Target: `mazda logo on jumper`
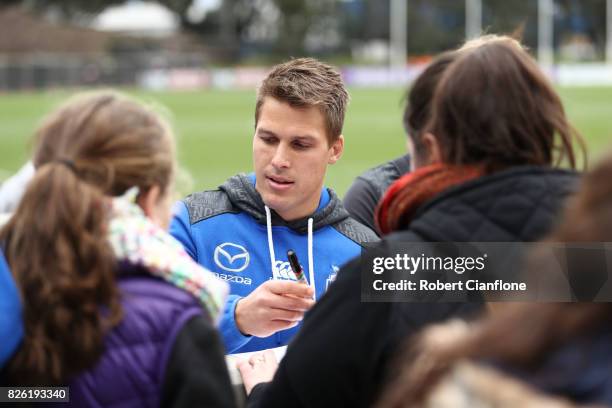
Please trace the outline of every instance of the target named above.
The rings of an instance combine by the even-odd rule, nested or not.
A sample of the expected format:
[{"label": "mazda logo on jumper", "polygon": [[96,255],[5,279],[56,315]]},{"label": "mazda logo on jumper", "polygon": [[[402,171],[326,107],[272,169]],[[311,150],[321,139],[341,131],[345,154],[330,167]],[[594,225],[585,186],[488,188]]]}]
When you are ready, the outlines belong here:
[{"label": "mazda logo on jumper", "polygon": [[214,253],[214,261],[217,266],[226,271],[233,272],[241,272],[248,267],[250,260],[250,256],[246,248],[240,245],[228,242],[216,246]]}]

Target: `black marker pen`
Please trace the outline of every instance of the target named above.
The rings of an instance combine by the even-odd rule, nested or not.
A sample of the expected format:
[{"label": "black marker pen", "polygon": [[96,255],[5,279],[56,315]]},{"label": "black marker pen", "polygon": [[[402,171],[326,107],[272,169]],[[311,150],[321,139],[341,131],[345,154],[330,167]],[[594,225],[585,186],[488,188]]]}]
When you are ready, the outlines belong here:
[{"label": "black marker pen", "polygon": [[302,283],[308,284],[308,282],[305,276],[296,254],[293,250],[288,250],[287,252],[287,256],[291,267],[298,281]]}]

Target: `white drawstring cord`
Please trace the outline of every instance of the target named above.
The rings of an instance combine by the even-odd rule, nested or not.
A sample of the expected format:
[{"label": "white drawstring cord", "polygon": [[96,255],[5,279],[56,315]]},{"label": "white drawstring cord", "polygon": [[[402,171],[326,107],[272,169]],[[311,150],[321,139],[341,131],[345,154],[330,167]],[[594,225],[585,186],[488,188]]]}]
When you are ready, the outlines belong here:
[{"label": "white drawstring cord", "polygon": [[276,262],[274,249],[273,244],[272,236],[271,215],[270,209],[265,205],[266,219],[267,229],[267,233],[269,252],[270,256],[271,268],[273,279],[277,279],[277,275],[275,269]]},{"label": "white drawstring cord", "polygon": [[[313,245],[313,218],[308,218],[308,256],[309,278],[309,285],[313,288],[314,294],[313,298],[316,300],[316,290],[314,274]],[[274,279],[277,279],[277,275],[275,269],[276,261],[274,249],[272,236],[271,213],[269,208],[265,206],[267,230],[267,235],[270,258],[272,274]]]},{"label": "white drawstring cord", "polygon": [[313,218],[308,218],[308,253],[309,275],[309,281],[310,285],[313,289],[313,299],[316,300],[316,289],[314,275],[313,247]]}]

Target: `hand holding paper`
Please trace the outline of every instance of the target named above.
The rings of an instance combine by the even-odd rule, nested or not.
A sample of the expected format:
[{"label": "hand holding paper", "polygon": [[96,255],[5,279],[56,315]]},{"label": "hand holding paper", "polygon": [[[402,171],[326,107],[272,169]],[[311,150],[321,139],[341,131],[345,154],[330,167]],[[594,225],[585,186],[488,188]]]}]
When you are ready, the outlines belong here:
[{"label": "hand holding paper", "polygon": [[238,363],[237,367],[241,374],[247,395],[250,393],[254,386],[262,382],[268,382],[272,380],[278,367],[278,362],[274,353],[272,350],[265,350],[264,352],[254,354],[248,360],[243,360]]}]

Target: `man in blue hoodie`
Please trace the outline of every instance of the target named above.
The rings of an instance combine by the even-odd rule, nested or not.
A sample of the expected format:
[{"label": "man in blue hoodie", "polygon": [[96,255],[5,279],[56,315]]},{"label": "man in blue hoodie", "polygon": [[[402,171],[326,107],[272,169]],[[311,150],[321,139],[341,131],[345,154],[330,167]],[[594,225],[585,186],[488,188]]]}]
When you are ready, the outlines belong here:
[{"label": "man in blue hoodie", "polygon": [[[311,58],[301,58],[276,66],[263,82],[258,92],[255,113],[255,133],[253,139],[253,155],[254,173],[232,176],[217,190],[194,193],[180,203],[169,231],[179,240],[195,260],[231,284],[231,292],[220,326],[227,353],[254,351],[285,345],[294,334],[304,314],[325,291],[342,265],[360,254],[362,243],[377,241],[376,235],[368,228],[351,219],[334,192],[323,185],[327,167],[340,159],[344,146],[342,130],[348,95],[339,73],[331,67]],[[297,282],[287,258],[287,250],[293,250],[300,260],[308,285]]]}]

